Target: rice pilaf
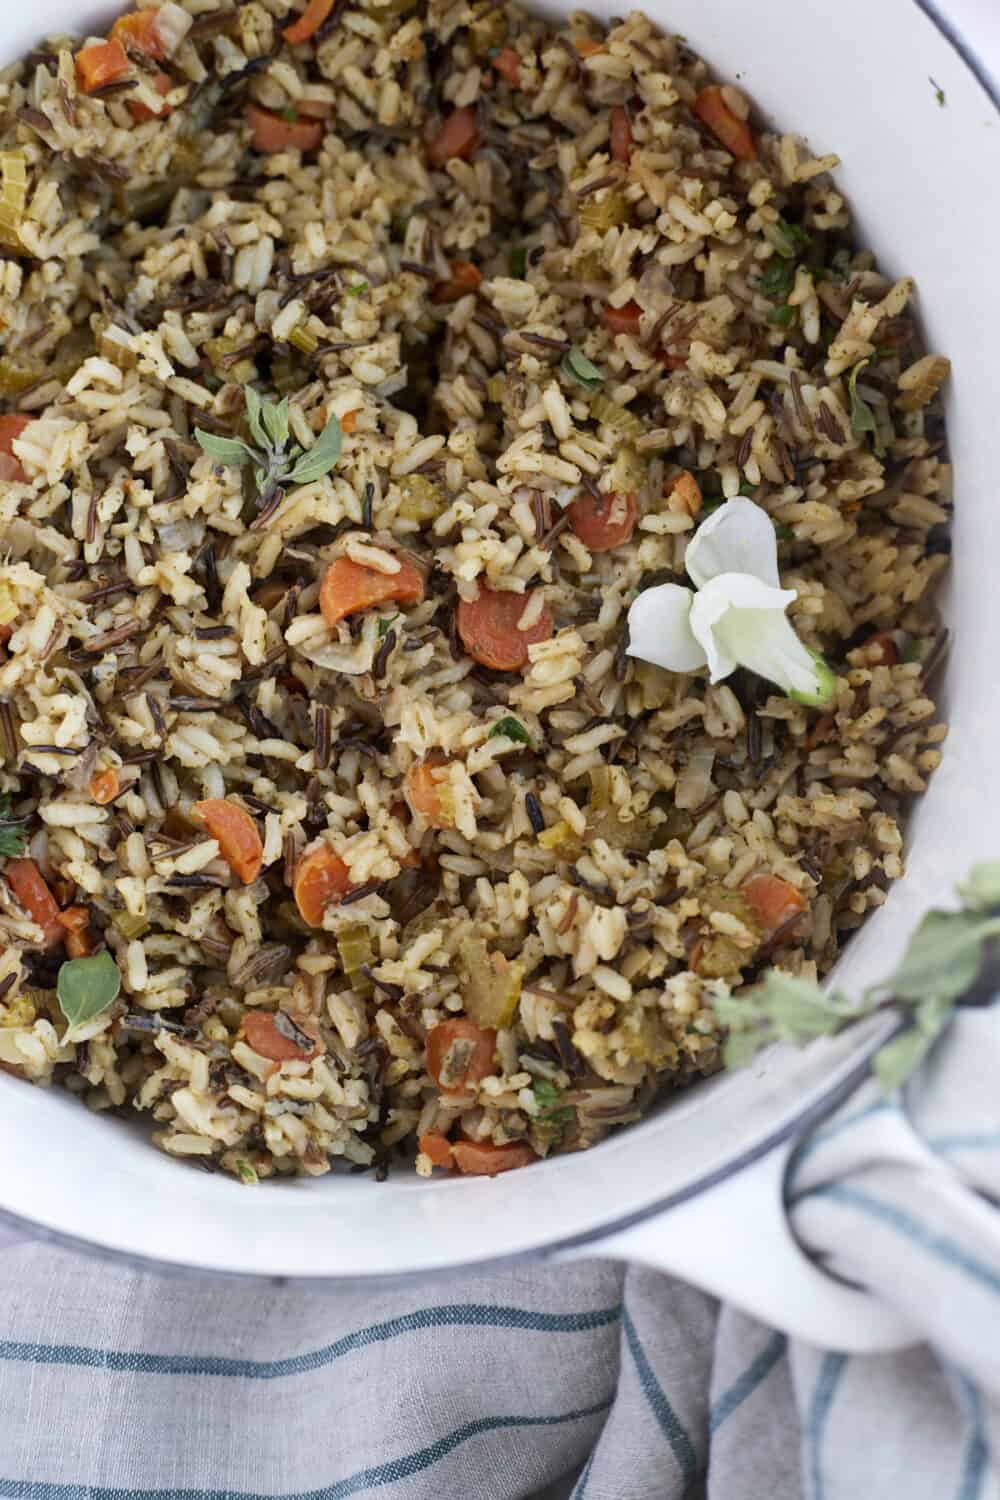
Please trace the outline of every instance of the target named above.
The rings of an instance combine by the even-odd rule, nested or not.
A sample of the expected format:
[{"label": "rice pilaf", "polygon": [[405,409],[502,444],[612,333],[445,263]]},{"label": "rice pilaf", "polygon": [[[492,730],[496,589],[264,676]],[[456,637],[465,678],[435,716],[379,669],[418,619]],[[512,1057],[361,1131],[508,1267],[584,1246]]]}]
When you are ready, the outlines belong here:
[{"label": "rice pilaf", "polygon": [[[944,731],[926,687],[945,640],[930,594],[947,562],[951,493],[938,394],[948,362],[921,349],[908,280],[890,281],[855,243],[831,157],[758,127],[746,98],[638,12],[605,31],[582,12],[557,25],[493,3],[171,0],[136,12],[105,38],[50,40],[0,76],[0,480],[0,1066],[36,1084],[60,1083],[97,1110],[146,1112],[159,1147],[243,1178],[327,1171],[335,1157],[383,1176],[391,1157],[488,1174],[589,1145],[721,1061],[713,998],[750,984],[769,962],[808,976],[823,973],[901,871],[904,810],[939,762]],[[627,612],[639,590],[682,577],[688,540],[721,502],[747,495],[772,518],[794,629],[838,674],[833,701],[817,712],[744,669],[716,684],[628,657]],[[253,392],[287,408],[278,456],[341,437],[329,467],[301,481],[217,456],[255,438]],[[68,1030],[59,976],[105,951],[115,960],[121,991]]]}]

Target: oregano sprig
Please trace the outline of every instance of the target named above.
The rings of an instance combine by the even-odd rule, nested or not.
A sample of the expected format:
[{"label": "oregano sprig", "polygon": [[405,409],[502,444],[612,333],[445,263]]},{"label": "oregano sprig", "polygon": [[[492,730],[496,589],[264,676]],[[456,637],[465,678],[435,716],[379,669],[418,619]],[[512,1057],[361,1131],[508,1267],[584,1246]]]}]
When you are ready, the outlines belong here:
[{"label": "oregano sprig", "polygon": [[878,1010],[895,1009],[906,1025],[880,1049],[873,1062],[873,1072],[887,1092],[897,1089],[911,1076],[951,1018],[960,999],[974,987],[987,955],[987,943],[1000,935],[1000,861],[976,865],[957,889],[963,905],[957,911],[930,910],[919,923],[895,972],[867,990],[859,1001],[853,1001],[837,990],[823,990],[815,982],[771,968],[760,983],[743,996],[718,996],[709,1003],[728,1030],[723,1059],[728,1067],[742,1067],[763,1046],[778,1040],[802,1046],[820,1036],[837,1034],[852,1023]]},{"label": "oregano sprig", "polygon": [[245,389],[247,423],[254,443],[209,433],[197,427],[195,438],[205,453],[219,464],[243,467],[252,464],[260,509],[266,508],[286,485],[311,483],[330,472],[339,458],[342,445],[342,429],[337,415],[332,415],[312,447],[306,451],[296,444],[290,447],[289,402],[287,397],[277,404],[266,400],[248,384]]}]

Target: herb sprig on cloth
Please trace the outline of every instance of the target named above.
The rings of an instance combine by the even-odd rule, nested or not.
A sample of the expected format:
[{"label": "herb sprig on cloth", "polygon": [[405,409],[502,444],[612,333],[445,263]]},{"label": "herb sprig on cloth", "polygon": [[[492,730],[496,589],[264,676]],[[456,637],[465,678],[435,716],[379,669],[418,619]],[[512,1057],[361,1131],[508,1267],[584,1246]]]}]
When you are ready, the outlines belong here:
[{"label": "herb sprig on cloth", "polygon": [[762,1046],[778,1040],[802,1046],[820,1036],[837,1034],[850,1024],[877,1011],[896,1008],[906,1020],[904,1028],[881,1048],[873,1062],[874,1072],[887,1093],[901,1086],[921,1063],[951,1017],[960,999],[972,988],[984,964],[990,939],[1000,936],[1000,861],[976,865],[957,891],[964,905],[956,911],[930,910],[919,923],[895,973],[868,989],[860,1001],[852,1001],[837,990],[824,991],[814,982],[773,969],[744,997],[717,997],[711,1005],[729,1031],[724,1054],[726,1065],[735,1068],[748,1062]]},{"label": "herb sprig on cloth", "polygon": [[342,429],[337,415],[332,415],[313,446],[307,452],[297,445],[289,446],[289,401],[287,397],[277,404],[264,400],[254,388],[248,385],[245,390],[247,420],[254,446],[240,439],[224,437],[196,428],[195,438],[206,453],[219,464],[239,466],[253,465],[260,506],[265,507],[272,501],[279,489],[287,485],[311,483],[329,473],[339,458],[342,445]]}]

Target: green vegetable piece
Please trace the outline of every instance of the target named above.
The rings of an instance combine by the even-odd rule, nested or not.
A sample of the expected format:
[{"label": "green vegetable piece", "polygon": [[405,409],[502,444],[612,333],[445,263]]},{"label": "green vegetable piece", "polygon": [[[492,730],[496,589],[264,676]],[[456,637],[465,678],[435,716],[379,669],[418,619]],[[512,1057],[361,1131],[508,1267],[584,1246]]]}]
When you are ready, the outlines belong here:
[{"label": "green vegetable piece", "polygon": [[10,796],[0,795],[0,857],[19,857],[24,853],[27,837],[27,819],[12,816]]},{"label": "green vegetable piece", "polygon": [[758,289],[764,297],[776,301],[785,298],[792,287],[795,277],[795,271],[793,266],[779,258],[771,261],[762,276]]},{"label": "green vegetable piece", "polygon": [[334,467],[340,455],[342,444],[342,429],[337,415],[332,415],[313,447],[299,458],[289,474],[285,477],[293,483],[309,483],[324,476]]},{"label": "green vegetable piece", "polygon": [[573,1108],[564,1104],[563,1092],[550,1080],[542,1078],[534,1078],[532,1082],[532,1090],[540,1108],[539,1119],[549,1123],[564,1126],[571,1122],[575,1112]]},{"label": "green vegetable piece", "polygon": [[793,528],[786,524],[772,520],[776,537],[780,541],[785,541],[794,540],[795,536]]},{"label": "green vegetable piece", "polygon": [[799,225],[790,223],[779,215],[776,225],[779,235],[779,242],[775,246],[777,253],[787,259],[794,259],[811,244],[811,236]]},{"label": "green vegetable piece", "polygon": [[279,117],[285,122],[293,125],[297,123],[299,118],[298,111],[291,107],[279,110]]},{"label": "green vegetable piece", "polygon": [[75,1032],[106,1010],[118,997],[121,987],[121,976],[118,966],[109,952],[105,951],[95,956],[70,960],[60,966],[57,981],[57,997],[60,1008],[69,1025],[62,1041],[73,1041]]},{"label": "green vegetable piece", "polygon": [[254,461],[254,454],[242,441],[223,437],[206,432],[196,427],[194,435],[201,448],[218,463],[226,465],[242,466]]},{"label": "green vegetable piece", "polygon": [[588,391],[597,391],[603,383],[604,377],[599,369],[587,358],[579,347],[574,345],[564,357],[561,367],[563,374],[580,384]]},{"label": "green vegetable piece", "polygon": [[353,297],[360,297],[369,290],[369,282],[363,281],[346,288],[346,294]]},{"label": "green vegetable piece", "polygon": [[858,377],[866,366],[871,363],[870,359],[864,359],[854,366],[848,378],[848,390],[850,401],[850,424],[853,431],[858,435],[868,432],[872,433],[874,450],[878,456],[884,453],[885,449],[880,437],[878,425],[872,408],[856,389]]},{"label": "green vegetable piece", "polygon": [[383,617],[379,619],[378,632],[379,638],[382,639],[386,636],[396,620],[402,617],[397,613],[389,617]]},{"label": "green vegetable piece", "polygon": [[244,1159],[237,1159],[234,1164],[236,1174],[244,1185],[256,1185],[260,1182],[258,1175],[252,1164]]},{"label": "green vegetable piece", "polygon": [[527,266],[527,252],[524,246],[512,248],[509,257],[509,268],[511,277],[521,279],[525,278]]},{"label": "green vegetable piece", "polygon": [[770,324],[790,329],[795,323],[797,315],[797,308],[788,304],[783,304],[772,309],[768,314],[768,320]]},{"label": "green vegetable piece", "polygon": [[508,715],[500,719],[490,731],[488,738],[505,737],[519,743],[532,744],[531,738],[526,728],[517,718]]}]

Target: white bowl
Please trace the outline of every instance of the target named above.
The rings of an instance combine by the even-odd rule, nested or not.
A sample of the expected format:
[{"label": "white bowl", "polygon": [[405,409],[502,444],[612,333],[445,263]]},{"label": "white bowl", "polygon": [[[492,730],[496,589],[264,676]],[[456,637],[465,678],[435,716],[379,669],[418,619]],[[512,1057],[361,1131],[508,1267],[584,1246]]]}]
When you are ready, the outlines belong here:
[{"label": "white bowl", "polygon": [[[519,1256],[577,1252],[628,1254],[683,1273],[769,1318],[826,1343],[860,1347],[902,1340],[907,1330],[856,1305],[856,1294],[833,1292],[780,1238],[778,1156],[767,1150],[824,1108],[859,1067],[871,1038],[851,1038],[792,1055],[774,1054],[751,1071],[705,1083],[659,1113],[591,1151],[492,1180],[373,1182],[337,1176],[250,1191],[228,1178],[185,1170],[115,1121],[92,1115],[59,1090],[41,1091],[0,1076],[0,1136],[5,1143],[0,1212],[54,1237],[127,1257],[216,1272],[341,1280],[425,1273]],[[954,360],[948,410],[958,496],[953,579],[945,602],[953,637],[946,706],[951,725],[945,760],[910,827],[909,873],[843,959],[841,979],[855,990],[885,972],[921,912],[942,899],[974,859],[1000,855],[1000,801],[994,781],[1000,720],[996,691],[1000,604],[993,545],[1000,522],[996,380],[1000,326],[996,265],[1000,233],[1000,119],[982,83],[935,23],[913,0],[845,0],[823,8],[788,0],[748,6],[741,0],[647,0],[647,8],[667,28],[685,34],[721,76],[738,79],[773,121],[806,134],[817,152],[838,151],[844,160],[837,177],[854,203],[863,240],[875,248],[887,273],[915,275],[929,344]],[[108,8],[85,0],[40,0],[3,18],[2,55],[11,60],[47,32],[96,30],[108,20]]]}]

